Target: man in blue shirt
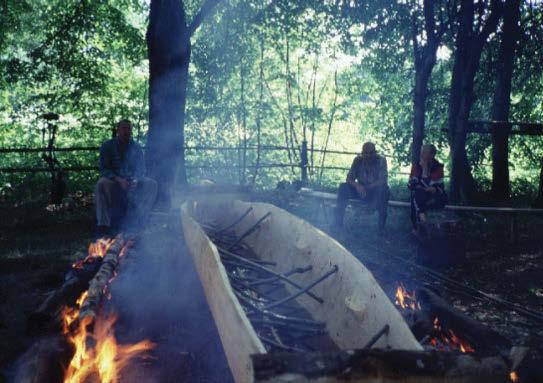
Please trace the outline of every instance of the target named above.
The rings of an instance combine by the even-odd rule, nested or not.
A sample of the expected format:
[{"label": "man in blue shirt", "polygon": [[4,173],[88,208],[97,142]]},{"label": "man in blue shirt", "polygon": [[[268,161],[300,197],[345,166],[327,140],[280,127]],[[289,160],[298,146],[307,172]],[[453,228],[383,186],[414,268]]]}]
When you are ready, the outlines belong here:
[{"label": "man in blue shirt", "polygon": [[145,172],[143,152],[139,144],[132,140],[132,127],[129,120],[121,120],[117,125],[117,136],[103,143],[100,149],[100,176],[95,189],[95,199],[97,223],[97,230],[99,234],[107,234],[111,232],[112,220],[112,212],[124,199],[127,205],[126,220],[132,224],[141,225],[154,204],[157,191],[157,184],[154,180],[144,176]]}]

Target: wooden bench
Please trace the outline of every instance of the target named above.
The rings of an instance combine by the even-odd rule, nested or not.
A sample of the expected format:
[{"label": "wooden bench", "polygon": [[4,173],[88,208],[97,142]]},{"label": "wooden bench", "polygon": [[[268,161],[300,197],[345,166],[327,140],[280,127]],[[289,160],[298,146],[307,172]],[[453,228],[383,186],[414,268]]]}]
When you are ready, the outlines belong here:
[{"label": "wooden bench", "polygon": [[[446,205],[443,210],[458,212],[471,212],[482,213],[501,214],[505,215],[508,223],[510,237],[514,243],[518,243],[518,216],[521,214],[543,214],[543,209],[527,208],[499,207],[471,206],[455,205]],[[327,205],[335,204],[338,195],[327,192],[314,191],[309,188],[300,188],[299,195],[313,199],[318,203],[327,220],[330,218],[327,215]],[[388,207],[405,208],[410,208],[410,203],[405,201],[389,200]],[[360,200],[352,199],[348,203],[359,206],[367,207],[369,211],[375,210]]]}]

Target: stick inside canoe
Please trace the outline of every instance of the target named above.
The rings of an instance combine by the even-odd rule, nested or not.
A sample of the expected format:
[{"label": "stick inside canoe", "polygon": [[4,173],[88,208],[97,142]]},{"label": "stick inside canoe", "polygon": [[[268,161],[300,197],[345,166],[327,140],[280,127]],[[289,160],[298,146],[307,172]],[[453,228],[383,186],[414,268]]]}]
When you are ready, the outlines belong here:
[{"label": "stick inside canoe", "polygon": [[264,220],[268,218],[273,213],[269,212],[268,212],[261,218],[252,226],[245,232],[230,246],[229,246],[228,250],[232,250],[235,246],[242,242],[245,238],[254,232]]},{"label": "stick inside canoe", "polygon": [[[233,253],[227,250],[217,247],[220,253],[246,263],[252,266],[268,273],[276,277],[301,290],[305,289],[294,281],[293,281],[283,274],[278,273],[266,267],[256,263],[243,257]],[[324,300],[309,291],[303,291],[318,302],[322,304]]]},{"label": "stick inside canoe", "polygon": [[334,267],[327,273],[319,278],[315,281],[296,293],[286,297],[278,301],[272,303],[264,307],[264,309],[270,309],[278,306],[288,302],[307,292],[312,288],[330,276],[338,271],[338,266],[334,264]]},{"label": "stick inside canoe", "polygon": [[[269,277],[271,278],[262,279],[250,282],[248,282],[248,285],[254,286],[256,285],[267,284],[275,282],[281,279],[278,277]],[[301,274],[311,270],[313,265],[309,265],[304,268],[300,267],[297,267],[283,274],[286,276],[289,276],[294,274],[299,273]]]},{"label": "stick inside canoe", "polygon": [[253,209],[252,205],[251,207],[248,208],[239,218],[229,225],[223,228],[216,231],[216,234],[219,234],[224,232],[234,227],[242,221]]},{"label": "stick inside canoe", "polygon": [[370,349],[381,337],[389,332],[390,328],[389,324],[386,324],[377,334],[373,336],[370,340],[363,348],[364,349]]},{"label": "stick inside canoe", "polygon": [[[293,323],[297,323],[320,328],[326,328],[326,322],[317,321],[310,319],[301,318],[282,315],[268,310],[264,310],[257,305],[251,300],[244,297],[236,292],[234,292],[238,298],[253,309],[258,314],[265,316],[269,316],[282,321]],[[247,315],[251,315],[251,313],[247,313]]]}]

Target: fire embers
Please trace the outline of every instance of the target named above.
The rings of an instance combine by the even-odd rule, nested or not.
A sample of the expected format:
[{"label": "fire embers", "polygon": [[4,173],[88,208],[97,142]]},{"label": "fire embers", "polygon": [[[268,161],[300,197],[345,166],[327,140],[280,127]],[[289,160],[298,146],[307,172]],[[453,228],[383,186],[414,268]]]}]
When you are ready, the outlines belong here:
[{"label": "fire embers", "polygon": [[430,344],[438,350],[443,351],[452,351],[459,350],[464,353],[469,352],[474,352],[475,350],[469,343],[463,340],[456,335],[452,329],[443,330],[440,322],[437,316],[434,320],[434,330],[433,335],[430,339]]},{"label": "fire embers", "polygon": [[419,338],[419,342],[426,348],[433,349],[440,351],[459,351],[465,353],[474,352],[475,350],[470,343],[463,339],[451,328],[443,324],[437,316],[433,317],[432,325],[424,324],[428,322],[424,319],[430,314],[429,310],[425,310],[422,305],[417,299],[415,291],[410,292],[400,283],[397,288],[395,296],[396,297],[395,304],[412,329],[416,326],[420,335],[420,328],[425,327],[424,332],[427,334]]},{"label": "fire embers", "polygon": [[132,243],[121,238],[107,240],[101,239],[89,246],[89,255],[80,263],[74,264],[74,269],[79,264],[83,267],[89,263],[98,263],[102,264],[89,284],[89,289],[83,292],[76,302],[75,307],[65,307],[63,311],[63,331],[69,343],[73,345],[74,353],[68,365],[64,379],[64,383],[89,382],[113,383],[117,382],[121,371],[130,359],[155,347],[150,341],[144,340],[134,344],[122,345],[117,343],[114,333],[114,327],[118,316],[114,313],[106,313],[102,306],[103,297],[109,295],[109,286],[115,277],[119,258],[123,256]]}]

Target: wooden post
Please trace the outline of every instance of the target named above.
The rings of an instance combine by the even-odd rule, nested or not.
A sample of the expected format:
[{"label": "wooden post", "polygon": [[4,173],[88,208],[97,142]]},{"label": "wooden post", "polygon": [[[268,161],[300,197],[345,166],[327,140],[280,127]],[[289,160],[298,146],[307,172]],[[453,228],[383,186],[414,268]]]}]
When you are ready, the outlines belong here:
[{"label": "wooden post", "polygon": [[303,185],[307,184],[308,174],[307,176],[308,160],[308,153],[307,142],[304,136],[304,140],[302,142],[302,147],[300,159],[301,173],[301,178]]}]

